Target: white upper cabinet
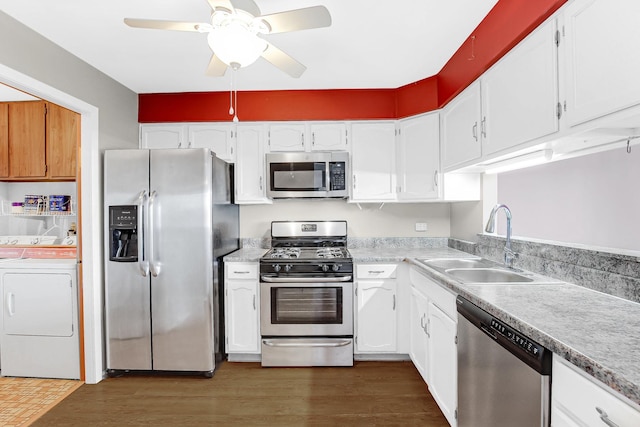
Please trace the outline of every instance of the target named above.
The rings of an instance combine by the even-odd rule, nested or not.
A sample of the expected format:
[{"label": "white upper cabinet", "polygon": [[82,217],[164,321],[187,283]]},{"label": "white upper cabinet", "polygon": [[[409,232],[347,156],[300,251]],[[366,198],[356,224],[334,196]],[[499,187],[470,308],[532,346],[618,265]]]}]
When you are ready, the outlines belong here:
[{"label": "white upper cabinet", "polygon": [[235,201],[239,204],[251,204],[272,203],[266,196],[265,187],[266,182],[265,177],[265,134],[263,125],[252,125],[238,124],[236,130],[236,155],[238,160],[235,169]]},{"label": "white upper cabinet", "polygon": [[220,158],[228,162],[235,162],[235,157],[234,146],[235,142],[234,135],[234,124],[198,124],[198,125],[188,125],[188,148],[209,148]]},{"label": "white upper cabinet", "polygon": [[440,162],[439,133],[439,113],[434,113],[399,121],[399,135],[397,141],[397,200],[420,201],[437,198],[440,194],[438,190]]},{"label": "white upper cabinet", "polygon": [[311,139],[311,150],[316,151],[344,151],[348,149],[348,140],[347,127],[345,123],[335,123],[313,124],[310,125]]},{"label": "white upper cabinet", "polygon": [[476,81],[462,92],[442,110],[442,166],[445,171],[455,169],[456,166],[464,164],[481,158],[481,109],[480,82]]},{"label": "white upper cabinet", "polygon": [[140,148],[145,149],[158,149],[181,148],[186,148],[187,142],[187,126],[179,124],[147,124],[141,125],[140,136]]},{"label": "white upper cabinet", "polygon": [[564,33],[566,68],[564,75],[564,82],[566,86],[566,115],[569,126],[573,126],[640,103],[640,27],[639,23],[640,11],[640,2],[636,0],[575,0],[566,6],[563,13],[564,21]]},{"label": "white upper cabinet", "polygon": [[481,77],[482,121],[481,119],[482,155],[486,157],[526,142],[557,132],[559,127],[558,110],[558,77],[556,33],[556,20],[550,20],[538,28]]},{"label": "white upper cabinet", "polygon": [[269,125],[268,138],[269,149],[271,152],[282,151],[305,151],[306,143],[306,127],[304,123],[283,123],[281,124],[273,124]]},{"label": "white upper cabinet", "polygon": [[147,149],[195,148],[209,148],[220,158],[228,162],[235,162],[234,143],[234,124],[228,124],[209,123],[205,124],[175,124],[147,124],[141,125],[140,138],[140,148]]},{"label": "white upper cabinet", "polygon": [[359,122],[352,124],[352,139],[351,144],[352,164],[352,191],[350,200],[357,202],[373,202],[395,200],[395,122]]}]

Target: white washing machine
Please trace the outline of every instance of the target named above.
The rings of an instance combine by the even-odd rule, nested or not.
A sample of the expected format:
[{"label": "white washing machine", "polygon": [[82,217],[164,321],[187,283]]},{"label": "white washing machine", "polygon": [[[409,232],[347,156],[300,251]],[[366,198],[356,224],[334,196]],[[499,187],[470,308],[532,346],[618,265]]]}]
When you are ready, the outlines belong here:
[{"label": "white washing machine", "polygon": [[5,376],[80,379],[80,358],[78,318],[77,264],[75,260],[48,260],[26,259],[0,262],[0,369],[0,375]]}]

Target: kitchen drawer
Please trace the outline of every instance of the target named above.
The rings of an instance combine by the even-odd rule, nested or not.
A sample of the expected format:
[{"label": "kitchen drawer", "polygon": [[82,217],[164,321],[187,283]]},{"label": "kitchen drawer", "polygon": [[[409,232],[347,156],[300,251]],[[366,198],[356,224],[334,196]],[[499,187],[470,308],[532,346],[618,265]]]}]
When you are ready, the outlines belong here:
[{"label": "kitchen drawer", "polygon": [[456,295],[452,292],[430,279],[421,273],[413,266],[410,270],[410,283],[418,290],[425,295],[448,316],[455,321],[457,317],[456,300]]},{"label": "kitchen drawer", "polygon": [[225,263],[226,275],[226,279],[258,279],[259,275],[259,263]]},{"label": "kitchen drawer", "polygon": [[383,279],[387,278],[389,279],[396,278],[397,264],[357,264],[356,267],[356,279]]},{"label": "kitchen drawer", "polygon": [[[622,427],[640,426],[640,411],[629,402],[625,401],[623,397],[616,395],[614,391],[602,383],[582,372],[558,356],[554,354],[553,365],[552,398],[552,426],[564,426],[568,425],[585,426],[597,426],[614,425]],[[605,413],[610,423],[605,422]]]}]

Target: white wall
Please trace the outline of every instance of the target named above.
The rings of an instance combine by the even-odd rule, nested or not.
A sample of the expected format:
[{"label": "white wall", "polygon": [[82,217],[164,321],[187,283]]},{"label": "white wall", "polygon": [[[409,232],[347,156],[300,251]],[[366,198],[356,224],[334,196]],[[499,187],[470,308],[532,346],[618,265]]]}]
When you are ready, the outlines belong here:
[{"label": "white wall", "polygon": [[13,19],[0,11],[0,83],[5,83],[82,114],[81,129],[82,223],[82,277],[85,333],[84,338],[86,361],[86,381],[91,383],[101,380],[103,369],[103,344],[102,303],[103,285],[102,262],[102,210],[101,151],[108,148],[134,148],[138,146],[137,95],[130,90]]},{"label": "white wall", "polygon": [[[271,205],[246,205],[240,207],[240,230],[242,238],[261,238],[270,236],[270,222],[276,220],[346,220],[348,224],[348,236],[353,237],[448,237],[450,233],[450,205],[446,203],[385,204],[380,208],[381,204],[350,204],[342,200],[338,201],[317,200],[299,201],[284,200],[275,202]],[[415,232],[415,222],[426,222],[428,228],[427,232]]]},{"label": "white wall", "polygon": [[[503,173],[498,176],[498,201],[508,205],[513,214],[512,227],[515,236],[589,245],[607,248],[634,250],[640,250],[640,147],[634,145],[630,154],[623,148],[551,163],[518,171]],[[499,229],[499,234],[504,234],[504,223]]]}]

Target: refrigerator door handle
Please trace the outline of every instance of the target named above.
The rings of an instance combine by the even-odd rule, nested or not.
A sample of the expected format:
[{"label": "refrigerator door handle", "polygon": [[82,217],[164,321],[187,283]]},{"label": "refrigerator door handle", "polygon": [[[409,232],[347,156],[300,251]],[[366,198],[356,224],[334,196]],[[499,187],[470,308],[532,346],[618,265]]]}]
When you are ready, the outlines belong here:
[{"label": "refrigerator door handle", "polygon": [[148,203],[147,201],[148,209],[147,208],[148,217],[147,225],[149,248],[148,249],[150,270],[153,277],[157,277],[160,273],[160,262],[155,259],[154,231],[154,202],[157,195],[157,191],[153,191],[149,193]]},{"label": "refrigerator door handle", "polygon": [[147,192],[144,190],[140,192],[137,200],[138,212],[137,224],[138,236],[138,263],[142,277],[147,277],[149,273],[149,265],[148,261],[144,259],[144,242],[147,234],[142,225],[147,222],[143,220],[143,211],[146,215],[145,203],[147,199]]}]

